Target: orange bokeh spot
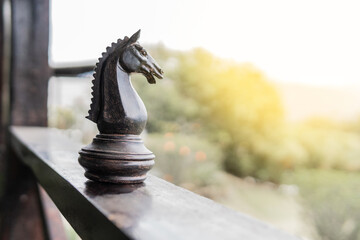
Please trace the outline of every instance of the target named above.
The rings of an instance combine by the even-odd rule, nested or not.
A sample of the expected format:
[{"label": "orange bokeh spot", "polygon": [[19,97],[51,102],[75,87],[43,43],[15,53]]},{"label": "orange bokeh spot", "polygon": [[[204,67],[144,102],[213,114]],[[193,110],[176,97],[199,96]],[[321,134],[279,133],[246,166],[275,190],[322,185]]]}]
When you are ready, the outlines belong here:
[{"label": "orange bokeh spot", "polygon": [[167,138],[173,138],[174,134],[172,132],[168,132],[164,134],[164,137]]},{"label": "orange bokeh spot", "polygon": [[165,174],[163,177],[163,179],[169,182],[173,182],[174,179],[172,175],[168,174]]},{"label": "orange bokeh spot", "polygon": [[163,147],[164,151],[174,151],[175,149],[175,143],[172,141],[168,141],[164,143]]},{"label": "orange bokeh spot", "polygon": [[197,151],[195,155],[195,160],[200,162],[205,161],[206,161],[207,157],[206,153],[202,151]]},{"label": "orange bokeh spot", "polygon": [[182,146],[179,150],[179,155],[184,156],[186,156],[190,154],[191,150],[188,146]]}]

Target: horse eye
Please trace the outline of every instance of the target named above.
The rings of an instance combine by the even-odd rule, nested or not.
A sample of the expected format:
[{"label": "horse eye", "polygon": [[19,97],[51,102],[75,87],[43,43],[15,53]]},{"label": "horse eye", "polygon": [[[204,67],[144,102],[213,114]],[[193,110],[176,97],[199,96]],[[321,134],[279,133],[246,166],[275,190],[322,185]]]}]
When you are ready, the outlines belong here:
[{"label": "horse eye", "polygon": [[144,50],[141,50],[141,54],[144,56],[148,55],[146,54],[148,53]]}]

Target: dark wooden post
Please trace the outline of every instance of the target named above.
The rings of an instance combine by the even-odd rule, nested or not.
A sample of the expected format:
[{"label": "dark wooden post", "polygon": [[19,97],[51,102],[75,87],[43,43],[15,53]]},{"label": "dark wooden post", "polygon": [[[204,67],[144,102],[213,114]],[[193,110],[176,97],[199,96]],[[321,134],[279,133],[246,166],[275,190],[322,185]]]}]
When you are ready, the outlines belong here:
[{"label": "dark wooden post", "polygon": [[47,126],[47,96],[48,80],[50,76],[50,69],[48,65],[49,18],[49,0],[12,0],[12,17],[13,21],[12,42],[12,52],[11,83],[11,114],[10,116],[12,125],[22,125]]},{"label": "dark wooden post", "polygon": [[[11,0],[11,53],[9,78],[1,77],[2,86],[9,86],[10,96],[7,103],[2,103],[2,116],[8,116],[2,126],[1,132],[6,152],[0,160],[2,164],[2,175],[5,176],[3,196],[1,203],[1,212],[0,239],[48,239],[49,235],[44,218],[43,209],[36,180],[32,172],[15,157],[7,140],[6,133],[8,125],[47,126],[47,96],[48,80],[50,76],[50,70],[48,63],[49,19],[49,0]],[[2,26],[1,43],[4,39],[4,24]],[[5,13],[1,12],[2,20],[9,12]],[[10,3],[10,1],[3,0],[2,2]],[[4,60],[0,64],[4,66]]]},{"label": "dark wooden post", "polygon": [[4,159],[6,146],[5,135],[8,116],[8,111],[6,110],[9,103],[8,91],[4,91],[6,90],[8,81],[5,81],[6,77],[9,71],[8,67],[10,62],[9,58],[5,62],[5,54],[6,49],[4,45],[5,41],[10,42],[9,40],[10,36],[9,36],[8,32],[11,26],[9,26],[10,19],[4,19],[10,17],[3,14],[6,7],[4,1],[0,1],[1,2],[0,9],[1,16],[0,21],[0,201],[4,193],[5,165],[5,161]]},{"label": "dark wooden post", "polygon": [[[3,93],[2,95],[3,89],[3,83],[2,79],[3,73],[3,61],[2,63],[3,55],[3,49],[4,48],[0,47],[0,200],[2,199],[3,191],[3,184],[4,166],[3,155],[4,157],[5,146],[4,139],[5,141],[4,133],[3,112]],[[1,14],[0,23],[0,46],[3,46],[4,40],[4,30],[3,26],[4,24],[3,17]],[[0,12],[2,13],[3,11],[3,3],[1,0]]]}]

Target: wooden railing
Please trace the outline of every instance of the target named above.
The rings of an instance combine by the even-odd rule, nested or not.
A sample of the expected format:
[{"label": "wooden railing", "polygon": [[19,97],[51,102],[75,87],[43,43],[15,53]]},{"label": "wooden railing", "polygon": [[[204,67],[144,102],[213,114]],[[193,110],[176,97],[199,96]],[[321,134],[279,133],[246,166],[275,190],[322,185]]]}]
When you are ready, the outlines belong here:
[{"label": "wooden railing", "polygon": [[231,210],[206,198],[197,195],[151,175],[143,184],[127,185],[119,185],[99,183],[87,180],[83,175],[84,171],[77,161],[80,144],[71,141],[61,134],[59,130],[35,127],[11,127],[11,143],[17,155],[24,163],[30,167],[39,183],[46,191],[59,209],[82,239],[205,239],[223,239],[270,240],[295,239],[295,238],[254,219]]}]

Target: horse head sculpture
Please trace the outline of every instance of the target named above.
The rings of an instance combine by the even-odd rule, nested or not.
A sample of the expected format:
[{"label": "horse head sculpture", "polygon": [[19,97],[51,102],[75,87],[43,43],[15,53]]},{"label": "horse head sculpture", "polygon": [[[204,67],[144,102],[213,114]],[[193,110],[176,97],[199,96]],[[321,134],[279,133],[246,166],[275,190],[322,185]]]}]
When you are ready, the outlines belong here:
[{"label": "horse head sculpture", "polygon": [[97,124],[100,133],[113,134],[133,134],[137,135],[141,133],[145,126],[147,118],[146,110],[142,101],[132,86],[130,79],[130,74],[134,72],[141,73],[146,77],[149,83],[156,83],[154,76],[161,79],[163,72],[156,62],[146,50],[137,42],[140,36],[140,30],[129,38],[125,36],[124,40],[119,39],[117,43],[113,43],[107,50],[99,60],[94,74],[93,87],[93,96],[88,118]]},{"label": "horse head sculpture", "polygon": [[147,113],[144,104],[132,86],[130,76],[131,73],[142,73],[150,84],[156,83],[155,77],[161,79],[163,78],[163,71],[151,56],[138,42],[140,35],[140,29],[129,38],[119,39],[116,43],[112,43],[103,54],[96,65],[93,82],[91,102],[88,119],[96,123],[99,130],[100,134],[96,136],[91,144],[83,148],[80,152],[79,163],[86,169],[85,176],[88,178],[97,181],[117,183],[138,183],[143,181],[146,177],[146,172],[153,166],[155,156],[144,145],[139,136],[145,127],[147,119]]},{"label": "horse head sculpture", "polygon": [[151,56],[137,41],[140,36],[140,30],[134,34],[129,40],[119,59],[120,65],[129,73],[133,72],[142,73],[147,79],[150,84],[156,83],[154,76],[162,80],[163,71]]}]

